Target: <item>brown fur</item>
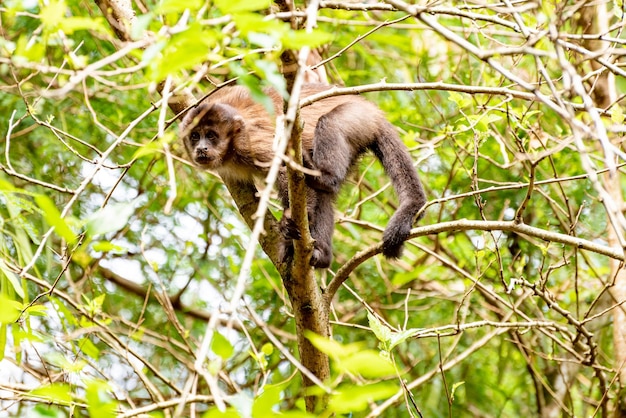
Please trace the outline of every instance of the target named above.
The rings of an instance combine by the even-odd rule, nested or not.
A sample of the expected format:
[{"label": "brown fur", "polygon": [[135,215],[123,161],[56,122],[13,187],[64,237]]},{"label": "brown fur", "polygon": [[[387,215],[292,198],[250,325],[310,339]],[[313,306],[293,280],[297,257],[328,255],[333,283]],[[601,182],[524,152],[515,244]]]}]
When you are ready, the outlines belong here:
[{"label": "brown fur", "polygon": [[[320,171],[320,176],[306,176],[310,193],[307,198],[311,234],[315,241],[315,249],[310,263],[319,268],[329,266],[332,256],[331,242],[334,223],[332,203],[350,170],[361,154],[369,149],[380,159],[399,197],[400,206],[390,221],[383,237],[383,253],[389,257],[400,257],[403,242],[407,238],[416,215],[426,202],[423,189],[406,148],[380,109],[370,102],[358,96],[351,95],[327,98],[301,109],[301,117],[304,123],[302,137],[305,166]],[[215,170],[224,178],[244,182],[252,182],[254,178],[264,176],[273,158],[274,124],[275,118],[260,104],[254,101],[245,88],[239,86],[221,89],[188,113],[181,124],[181,135],[190,158],[200,167]],[[302,98],[330,88],[324,85],[307,84],[303,87]],[[282,100],[276,92],[270,90],[266,92],[273,102],[275,114],[282,114]],[[284,206],[288,204],[285,178],[279,180],[279,190]],[[294,237],[287,217],[283,222],[287,241]]]}]

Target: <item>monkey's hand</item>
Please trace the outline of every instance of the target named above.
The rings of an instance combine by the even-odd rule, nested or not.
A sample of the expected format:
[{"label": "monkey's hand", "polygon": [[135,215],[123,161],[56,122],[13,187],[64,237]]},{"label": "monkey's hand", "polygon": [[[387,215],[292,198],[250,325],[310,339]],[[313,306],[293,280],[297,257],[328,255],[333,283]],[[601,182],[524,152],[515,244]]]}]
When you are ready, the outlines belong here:
[{"label": "monkey's hand", "polygon": [[285,239],[290,240],[300,240],[302,237],[300,232],[296,224],[290,216],[287,208],[284,213],[279,225],[280,225],[280,229],[281,233]]},{"label": "monkey's hand", "polygon": [[289,215],[289,209],[286,209],[279,224],[280,232],[282,236],[279,243],[279,257],[282,262],[289,262],[289,260],[293,258],[294,253],[293,240],[297,240],[301,239],[301,234],[294,221]]}]

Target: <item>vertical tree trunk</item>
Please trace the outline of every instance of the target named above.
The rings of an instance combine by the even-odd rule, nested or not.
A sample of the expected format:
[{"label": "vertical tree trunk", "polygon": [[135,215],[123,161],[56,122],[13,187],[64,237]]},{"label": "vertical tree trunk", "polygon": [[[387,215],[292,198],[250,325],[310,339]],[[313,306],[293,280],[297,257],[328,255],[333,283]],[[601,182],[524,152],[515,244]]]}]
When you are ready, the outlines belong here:
[{"label": "vertical tree trunk", "polygon": [[[310,276],[307,280],[294,280],[287,278],[283,280],[292,305],[295,319],[298,346],[301,362],[308,370],[322,382],[327,382],[330,377],[330,368],[328,356],[316,349],[306,337],[308,330],[326,338],[330,337],[329,324],[329,314],[320,289],[316,282],[313,272],[309,272]],[[323,398],[318,406],[318,398],[314,396],[305,396],[307,411],[314,412],[317,406],[323,408],[325,402]],[[312,387],[315,383],[303,375],[304,389]]]},{"label": "vertical tree trunk", "polygon": [[[325,338],[330,338],[328,305],[317,282],[313,268],[308,263],[312,249],[312,240],[310,236],[307,216],[305,179],[302,172],[287,167],[291,216],[301,233],[302,239],[294,242],[294,258],[281,274],[294,312],[299,353],[302,364],[317,378],[323,383],[330,379],[330,361],[328,355],[319,351],[306,337],[307,332],[312,332]],[[300,60],[300,56],[296,51],[286,50],[281,54],[282,68],[288,91],[292,92],[299,76],[305,81],[317,78],[321,81],[325,81],[326,74],[323,69],[313,72],[299,66],[306,67]],[[301,123],[299,119],[299,111],[296,111],[294,126],[287,151],[288,156],[298,164],[303,166],[303,159],[301,145]],[[323,410],[327,399],[309,395],[305,397],[307,411],[314,412],[317,408]],[[293,2],[283,0],[278,0],[274,2],[282,12],[293,11]],[[313,382],[303,374],[303,381],[305,390],[315,386]],[[319,58],[308,53],[306,64],[310,65]],[[297,30],[299,23],[294,18],[291,22],[292,29]],[[308,16],[309,24],[314,20],[315,16]]]},{"label": "vertical tree trunk", "polygon": [[[626,366],[626,308],[623,304],[613,310],[613,325],[614,353],[615,357],[614,366],[618,372],[618,379],[620,386],[619,396],[614,405],[614,418],[626,418]],[[605,3],[601,3],[582,8],[579,23],[585,34],[601,34],[608,33],[609,23],[609,14]],[[616,99],[615,78],[613,74],[605,69],[594,80],[591,93],[597,107],[607,109],[613,105]],[[614,279],[613,286],[608,290],[611,297],[609,303],[614,304],[626,300],[626,270],[623,263],[614,259],[610,259],[611,282]],[[614,173],[607,173],[604,177],[604,185],[608,193],[619,208],[624,208],[624,202],[619,172]],[[608,241],[611,247],[621,247],[620,235],[624,234],[624,230],[617,230],[613,225],[608,224]],[[589,51],[600,52],[608,47],[608,43],[598,40],[586,40],[583,44]],[[593,71],[604,69],[602,65],[595,60],[591,60],[590,64]],[[614,144],[619,147],[617,139]]]}]

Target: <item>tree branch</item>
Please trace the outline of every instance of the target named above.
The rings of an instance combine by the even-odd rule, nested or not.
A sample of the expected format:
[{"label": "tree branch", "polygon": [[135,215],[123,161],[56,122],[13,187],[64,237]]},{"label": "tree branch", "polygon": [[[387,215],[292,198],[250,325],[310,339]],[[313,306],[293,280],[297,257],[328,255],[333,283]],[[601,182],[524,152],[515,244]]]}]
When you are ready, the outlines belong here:
[{"label": "tree branch", "polygon": [[[535,227],[513,221],[479,221],[462,219],[455,221],[446,222],[414,228],[411,233],[410,239],[428,235],[450,232],[454,233],[472,230],[513,232],[538,238],[549,243],[560,243],[596,253],[617,260],[625,261],[623,249],[601,245],[591,241],[573,236],[556,232],[548,231]],[[328,300],[332,299],[342,283],[346,281],[354,269],[368,259],[382,252],[382,242],[357,253],[345,264],[339,270],[324,292]]]}]

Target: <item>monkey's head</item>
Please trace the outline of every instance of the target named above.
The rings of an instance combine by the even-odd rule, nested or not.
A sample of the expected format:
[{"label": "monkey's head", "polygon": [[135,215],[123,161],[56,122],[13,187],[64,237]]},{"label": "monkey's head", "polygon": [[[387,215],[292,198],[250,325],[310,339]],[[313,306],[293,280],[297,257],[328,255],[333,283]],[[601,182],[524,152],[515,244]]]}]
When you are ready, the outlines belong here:
[{"label": "monkey's head", "polygon": [[244,130],[245,126],[243,118],[236,109],[228,105],[220,103],[201,104],[187,113],[181,124],[181,136],[188,154],[192,161],[201,168],[210,169],[216,169],[220,167],[231,157],[235,151],[236,142],[245,134]]}]

